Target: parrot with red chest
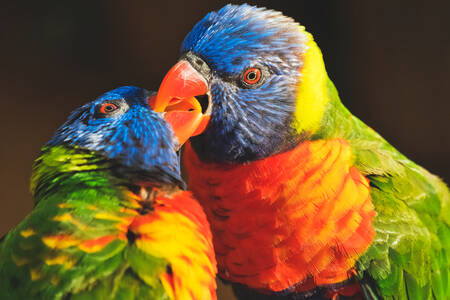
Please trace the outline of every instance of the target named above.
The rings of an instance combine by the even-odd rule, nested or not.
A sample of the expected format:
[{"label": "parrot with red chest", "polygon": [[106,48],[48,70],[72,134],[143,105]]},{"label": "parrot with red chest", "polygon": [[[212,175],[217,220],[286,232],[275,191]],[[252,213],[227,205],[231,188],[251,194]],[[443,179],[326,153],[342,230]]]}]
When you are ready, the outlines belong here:
[{"label": "parrot with red chest", "polygon": [[[202,208],[185,186],[180,174],[179,161],[176,151],[180,143],[163,117],[150,109],[148,101],[153,96],[149,91],[136,87],[124,86],[108,92],[75,110],[44,147],[33,168],[31,189],[36,206],[20,224],[9,232],[0,244],[0,299],[17,300],[108,300],[216,300],[216,266],[210,228]],[[189,119],[190,112],[180,112],[176,118]]]},{"label": "parrot with red chest", "polygon": [[440,179],[405,157],[372,129],[350,113],[342,104],[335,88],[326,71],[321,52],[310,33],[292,19],[279,12],[244,4],[226,6],[216,12],[211,12],[198,22],[182,43],[180,60],[168,72],[151,104],[156,111],[202,111],[202,116],[174,123],[196,134],[185,147],[184,164],[189,177],[188,186],[203,206],[211,224],[220,277],[232,284],[239,299],[450,299],[450,200],[448,188]]}]

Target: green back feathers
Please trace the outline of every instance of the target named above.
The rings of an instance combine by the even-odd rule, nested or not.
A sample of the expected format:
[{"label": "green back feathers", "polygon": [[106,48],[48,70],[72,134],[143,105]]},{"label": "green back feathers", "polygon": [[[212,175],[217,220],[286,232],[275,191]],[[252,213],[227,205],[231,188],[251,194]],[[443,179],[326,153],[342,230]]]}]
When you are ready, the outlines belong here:
[{"label": "green back feathers", "polygon": [[[60,147],[45,148],[41,157],[37,160],[32,181],[32,188],[36,201],[36,207],[17,227],[8,234],[0,246],[0,299],[61,299],[70,294],[72,299],[168,299],[161,283],[158,279],[158,274],[166,270],[167,261],[141,252],[129,245],[125,235],[121,230],[121,225],[134,215],[124,208],[133,208],[133,203],[127,200],[127,190],[121,181],[110,173],[108,163],[91,152],[79,149]],[[146,278],[155,278],[154,282],[144,281],[138,274],[145,272]]]},{"label": "green back feathers", "polygon": [[56,189],[61,196],[65,193],[76,193],[80,191],[85,192],[85,188],[89,191],[95,192],[103,195],[112,193],[112,196],[118,196],[111,187],[115,185],[117,179],[111,176],[109,170],[112,166],[110,162],[90,151],[76,147],[57,146],[53,147],[43,147],[41,155],[36,161],[34,165],[30,188],[36,203],[47,196],[50,193],[54,193]]},{"label": "green back feathers", "polygon": [[405,177],[393,176],[370,176],[373,202],[378,214],[373,222],[377,233],[373,244],[361,259],[359,266],[360,270],[366,270],[369,274],[379,285],[381,295],[390,296],[394,299],[447,299],[449,292],[448,272],[450,267],[448,259],[450,248],[445,240],[450,234],[449,226],[442,219],[441,199],[422,174],[406,169]]},{"label": "green back feathers", "polygon": [[341,103],[334,85],[328,80],[327,88],[329,100],[327,109],[323,117],[320,128],[312,138],[317,139],[340,137],[349,141],[353,149],[355,165],[371,182],[371,194],[377,215],[374,220],[374,226],[377,233],[372,245],[359,261],[358,266],[361,273],[375,281],[378,287],[377,292],[387,299],[450,299],[450,201],[449,190],[441,180],[406,158],[373,130],[351,114]]}]

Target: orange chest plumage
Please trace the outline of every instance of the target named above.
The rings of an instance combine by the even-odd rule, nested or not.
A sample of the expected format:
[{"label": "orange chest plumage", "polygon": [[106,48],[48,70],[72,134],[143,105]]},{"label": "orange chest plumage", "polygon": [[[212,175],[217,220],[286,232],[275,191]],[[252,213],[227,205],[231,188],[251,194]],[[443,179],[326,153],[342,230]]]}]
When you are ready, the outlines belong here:
[{"label": "orange chest plumage", "polygon": [[369,191],[369,182],[352,164],[351,148],[346,141],[339,139],[326,141],[305,142],[290,151],[258,161],[240,165],[207,164],[200,161],[189,144],[185,150],[185,165],[189,175],[189,187],[204,207],[212,227],[215,250],[221,277],[256,289],[280,291],[297,284],[301,289],[308,289],[319,285],[335,283],[345,280],[358,258],[370,245],[375,234],[371,221],[375,215]]}]

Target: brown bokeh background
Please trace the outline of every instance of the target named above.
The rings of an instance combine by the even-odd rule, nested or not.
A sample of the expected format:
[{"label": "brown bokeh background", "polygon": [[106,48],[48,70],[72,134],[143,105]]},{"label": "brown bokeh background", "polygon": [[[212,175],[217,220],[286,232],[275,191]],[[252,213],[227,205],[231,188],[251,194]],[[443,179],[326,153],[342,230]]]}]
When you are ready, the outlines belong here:
[{"label": "brown bokeh background", "polygon": [[[3,1],[0,10],[0,154],[0,235],[15,226],[33,207],[28,188],[31,166],[41,147],[74,108],[106,91],[121,85],[131,84],[156,89],[165,73],[176,60],[181,40],[197,21],[209,11],[217,9],[228,2],[219,0],[163,1],[120,1],[116,0],[80,1]],[[329,75],[335,83],[345,104],[355,114],[375,129],[407,156],[448,181],[450,177],[449,140],[450,17],[450,1],[349,1],[297,0],[293,1],[251,1],[247,2],[280,10],[303,24],[314,36],[323,52]]]}]

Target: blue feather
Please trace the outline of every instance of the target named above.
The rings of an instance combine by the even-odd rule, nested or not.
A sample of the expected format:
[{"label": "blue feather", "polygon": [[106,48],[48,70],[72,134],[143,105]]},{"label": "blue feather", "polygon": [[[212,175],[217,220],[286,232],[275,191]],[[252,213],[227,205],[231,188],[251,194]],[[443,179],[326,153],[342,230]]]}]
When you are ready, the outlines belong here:
[{"label": "blue feather", "polygon": [[[108,92],[93,101],[86,104],[74,111],[69,118],[56,132],[46,146],[52,146],[63,145],[82,148],[99,154],[128,169],[143,173],[163,173],[161,177],[172,177],[180,180],[179,160],[175,151],[177,144],[176,139],[170,127],[165,121],[161,115],[151,110],[147,102],[150,92],[144,89],[130,86],[124,86]],[[104,102],[113,101],[125,109],[120,113],[109,116],[99,116],[98,109]]]},{"label": "blue feather", "polygon": [[[243,162],[262,158],[290,148],[297,144],[300,137],[291,127],[296,104],[296,94],[301,68],[303,64],[301,57],[305,50],[305,43],[306,38],[295,21],[275,11],[243,4],[239,6],[235,5],[228,5],[216,12],[211,12],[195,25],[182,44],[181,53],[191,52],[204,60],[213,72],[209,83],[213,108],[210,123],[204,134],[192,139],[192,145],[203,160],[219,162]],[[256,65],[265,67],[269,74],[264,83],[256,88],[243,87],[240,83],[241,76],[245,70]]]}]

